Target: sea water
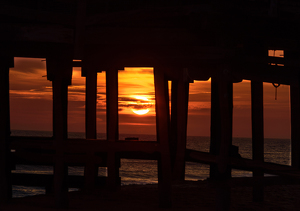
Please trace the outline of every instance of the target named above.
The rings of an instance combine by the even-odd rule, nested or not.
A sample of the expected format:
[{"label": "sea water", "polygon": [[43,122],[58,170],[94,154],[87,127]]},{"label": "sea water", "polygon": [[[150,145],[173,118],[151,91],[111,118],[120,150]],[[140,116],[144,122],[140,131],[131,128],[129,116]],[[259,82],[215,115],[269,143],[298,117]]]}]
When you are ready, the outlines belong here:
[{"label": "sea water", "polygon": [[[158,182],[157,175],[157,161],[151,160],[125,159],[121,159],[120,176],[122,185],[139,184],[154,184]],[[265,139],[264,152],[265,150],[265,161],[270,162],[287,165],[290,165],[290,140],[286,139]],[[209,177],[209,165],[191,162],[187,162],[186,165],[185,180],[203,180]],[[187,136],[187,148],[205,152],[209,152],[209,137],[193,136]],[[240,155],[244,158],[252,159],[252,144],[251,138],[233,138],[233,145],[238,146]],[[48,166],[39,166],[17,165],[16,168],[13,172],[22,173],[53,174],[53,168]],[[44,194],[45,192],[44,188],[36,187],[13,186],[13,197],[20,197],[39,194]],[[53,132],[33,131],[19,131],[12,131],[12,136],[28,136],[51,137]],[[156,141],[156,135],[130,134],[120,134],[120,140],[123,140],[127,137],[138,137],[140,141]],[[237,170],[232,170],[232,177],[251,177],[253,172]],[[84,171],[83,167],[74,167],[70,166],[68,170],[68,175],[83,175]],[[84,133],[69,133],[68,138],[84,138]],[[107,176],[106,168],[101,166],[98,170],[99,176]],[[105,139],[105,134],[98,134],[97,139]]]}]

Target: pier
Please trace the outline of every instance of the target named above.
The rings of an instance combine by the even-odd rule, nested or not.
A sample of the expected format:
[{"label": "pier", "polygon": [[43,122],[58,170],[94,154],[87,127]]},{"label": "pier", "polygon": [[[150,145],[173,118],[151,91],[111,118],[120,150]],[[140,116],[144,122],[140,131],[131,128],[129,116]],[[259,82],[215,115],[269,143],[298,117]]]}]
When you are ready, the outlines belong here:
[{"label": "pier", "polygon": [[[72,206],[68,199],[68,188],[73,187],[92,193],[97,187],[104,186],[111,190],[117,191],[121,188],[119,170],[121,158],[157,160],[158,177],[158,207],[167,208],[172,206],[172,185],[184,180],[186,161],[210,164],[210,181],[217,184],[215,198],[216,210],[230,210],[231,169],[238,169],[252,171],[253,201],[264,201],[264,173],[276,175],[284,181],[298,182],[300,175],[300,69],[299,55],[300,33],[297,27],[300,22],[300,3],[295,0],[281,0],[207,1],[203,0],[143,1],[51,0],[3,0],[0,5],[1,27],[0,42],[0,197],[1,204],[7,204],[12,198],[12,185],[37,186],[45,187],[46,194],[52,194],[55,198],[53,206],[60,208]],[[10,136],[9,69],[14,66],[14,57],[46,58],[47,80],[52,81],[53,101],[53,138]],[[126,67],[153,67],[154,75],[157,141],[119,140],[118,95],[118,70],[122,70]],[[291,166],[264,162],[264,127],[263,82],[290,85],[291,134]],[[189,95],[189,84],[197,80],[204,81],[211,79],[211,120],[210,153],[186,149],[187,126]],[[238,156],[238,151],[232,144],[233,84],[244,80],[251,80],[252,152],[252,159],[246,159]],[[73,66],[82,68],[82,76],[86,78],[85,126],[86,139],[72,139],[67,137],[68,103],[68,88],[71,84]],[[98,140],[96,134],[97,72],[106,72],[106,112],[107,140]],[[11,173],[17,164],[53,166],[54,171],[53,175],[46,175]],[[84,166],[84,176],[68,176],[68,166]],[[98,176],[98,167],[107,167],[107,177]],[[280,51],[284,53],[283,57],[269,56],[269,51]],[[172,81],[171,94],[171,110],[169,106],[168,81]]]}]

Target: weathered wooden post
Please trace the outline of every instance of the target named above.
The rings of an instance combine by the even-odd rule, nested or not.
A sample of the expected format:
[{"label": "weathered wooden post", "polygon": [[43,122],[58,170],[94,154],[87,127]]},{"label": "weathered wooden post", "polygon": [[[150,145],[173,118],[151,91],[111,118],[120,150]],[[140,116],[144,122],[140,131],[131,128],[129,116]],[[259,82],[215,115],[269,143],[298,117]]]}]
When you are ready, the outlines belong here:
[{"label": "weathered wooden post", "polygon": [[64,161],[64,150],[65,142],[67,139],[67,115],[68,93],[68,87],[71,83],[72,71],[72,59],[64,55],[70,55],[65,52],[61,54],[58,51],[57,54],[46,58],[47,66],[47,76],[48,80],[52,81],[53,91],[53,134],[54,142],[53,142],[56,152],[54,159],[55,162],[54,167],[54,186],[55,202],[57,207],[68,207],[68,195],[67,197],[68,189],[67,182],[68,168]]},{"label": "weathered wooden post", "polygon": [[9,145],[10,127],[10,116],[9,93],[9,68],[14,66],[13,57],[3,57],[3,55],[0,59],[0,96],[1,100],[0,107],[0,117],[1,115],[0,122],[0,204],[5,203],[12,198],[12,194],[11,178],[10,153]]},{"label": "weathered wooden post", "polygon": [[[110,142],[114,142],[118,141],[119,137],[118,114],[118,69],[111,69],[106,71],[106,93],[107,125],[107,140]],[[119,184],[119,160],[116,156],[114,149],[110,149],[107,153],[107,171],[108,175],[107,179],[108,187],[114,190],[118,188]]]},{"label": "weathered wooden post", "polygon": [[169,104],[168,81],[165,75],[163,70],[154,68],[154,80],[155,88],[156,110],[156,117],[157,137],[160,147],[160,157],[158,161],[158,175],[159,197],[160,207],[171,207],[171,162],[169,144],[169,125],[170,123]]},{"label": "weathered wooden post", "polygon": [[[290,86],[290,97],[291,119],[291,163],[292,167],[294,167],[300,169],[300,120],[299,122],[300,116],[300,77],[299,72],[296,78],[295,76],[293,83]],[[288,67],[286,68],[293,66],[288,62],[291,60],[298,61],[300,56],[300,53],[297,51],[286,50],[285,52],[284,50],[285,63],[285,67]]]},{"label": "weathered wooden post", "polygon": [[217,155],[217,163],[210,166],[210,178],[216,182],[216,210],[229,210],[230,202],[230,188],[228,183],[228,179],[231,178],[231,168],[228,166],[230,157],[230,150],[232,143],[232,108],[233,104],[232,87],[232,79],[230,76],[230,71],[227,69],[222,69],[218,75],[212,76],[211,81],[211,138],[210,153]]},{"label": "weathered wooden post", "polygon": [[[86,77],[86,100],[85,117],[86,139],[96,139],[97,137],[96,123],[97,117],[97,72],[90,64],[92,63],[88,62],[90,63],[84,65],[82,70],[83,74],[82,75]],[[94,156],[94,152],[91,148],[87,155],[88,161],[85,165],[84,175],[85,179],[85,185],[84,183],[85,190],[90,190],[94,188],[95,186],[95,180],[98,175],[98,168],[94,162],[93,160]]]},{"label": "weathered wooden post", "polygon": [[[251,97],[252,119],[252,159],[254,160],[264,162],[264,127],[263,104],[263,82],[251,80]],[[253,172],[254,185],[253,186],[253,201],[262,202],[264,199],[264,191],[263,182],[264,172],[256,168]]]},{"label": "weathered wooden post", "polygon": [[291,163],[292,167],[294,167],[300,169],[300,120],[299,122],[300,116],[300,79],[298,79],[298,83],[290,86],[290,91],[291,121]]},{"label": "weathered wooden post", "polygon": [[170,142],[171,150],[172,174],[173,180],[184,180],[185,176],[185,159],[186,143],[187,129],[188,109],[189,87],[189,80],[186,68],[180,72],[177,80],[172,80],[171,107],[171,144]]}]

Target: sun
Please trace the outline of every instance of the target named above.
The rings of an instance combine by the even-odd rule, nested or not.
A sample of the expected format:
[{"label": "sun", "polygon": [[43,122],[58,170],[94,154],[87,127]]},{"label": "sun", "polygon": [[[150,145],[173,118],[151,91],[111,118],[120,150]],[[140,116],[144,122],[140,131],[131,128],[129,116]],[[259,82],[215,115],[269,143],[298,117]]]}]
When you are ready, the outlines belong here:
[{"label": "sun", "polygon": [[146,97],[142,96],[135,96],[133,97],[139,100],[148,101],[150,100]]},{"label": "sun", "polygon": [[[140,109],[134,108],[132,108],[131,111],[136,114],[138,115],[142,115],[147,114],[150,110],[150,109],[146,107],[145,109],[145,107]],[[147,97],[141,96],[134,96],[135,99],[143,101],[144,102],[137,102],[137,105],[145,106],[149,105],[149,101],[148,103],[149,99]]]},{"label": "sun", "polygon": [[132,109],[132,112],[138,115],[142,115],[146,114],[151,110],[147,109]]}]

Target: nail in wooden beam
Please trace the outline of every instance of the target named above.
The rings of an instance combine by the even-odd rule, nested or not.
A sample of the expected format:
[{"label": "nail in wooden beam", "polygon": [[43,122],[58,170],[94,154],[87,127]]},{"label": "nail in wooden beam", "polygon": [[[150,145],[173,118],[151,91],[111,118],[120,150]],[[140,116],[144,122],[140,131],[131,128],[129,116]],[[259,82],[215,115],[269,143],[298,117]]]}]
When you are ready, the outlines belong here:
[{"label": "nail in wooden beam", "polygon": [[[118,70],[116,69],[111,69],[106,72],[106,96],[107,104],[106,102],[107,110],[107,140],[111,142],[113,142],[118,141],[119,137],[118,120]],[[108,187],[112,189],[117,189],[119,185],[119,159],[117,159],[114,149],[111,149],[111,150],[107,152],[108,156],[107,160],[108,160],[107,166],[108,180]]]},{"label": "nail in wooden beam", "polygon": [[168,81],[164,75],[163,70],[154,68],[154,80],[155,88],[156,110],[156,119],[157,135],[157,139],[159,143],[161,152],[160,153],[160,157],[158,161],[158,175],[159,197],[159,202],[161,207],[171,207],[171,165],[169,143],[169,124],[170,120],[169,113],[169,100],[168,85]]},{"label": "nail in wooden beam", "polygon": [[[86,138],[89,139],[96,139],[97,137],[96,125],[97,113],[96,111],[97,107],[97,72],[92,70],[90,67],[86,70],[87,75],[86,76],[86,111],[85,109],[86,121],[85,123],[86,127]],[[98,168],[94,162],[93,163],[94,152],[92,148],[91,150],[87,156],[89,157],[89,161],[85,166],[84,174],[85,178],[85,190],[92,190],[95,186],[95,180],[98,175]]]},{"label": "nail in wooden beam", "polygon": [[54,187],[55,201],[56,207],[63,208],[68,207],[68,195],[67,197],[68,190],[67,181],[68,169],[64,161],[64,144],[67,139],[67,116],[68,94],[68,86],[71,82],[72,68],[72,59],[57,56],[46,58],[47,66],[47,72],[51,74],[51,77],[53,89],[53,132],[54,144],[56,151],[54,169]]},{"label": "nail in wooden beam", "polygon": [[[10,117],[9,94],[9,68],[13,66],[13,58],[3,58],[3,56],[0,60],[0,95],[1,99],[0,110],[0,117],[1,115],[0,122],[0,204],[6,203],[11,199],[12,195],[11,176],[10,161],[10,157],[9,142],[8,142],[10,134]],[[11,63],[9,65],[8,61]]]},{"label": "nail in wooden beam", "polygon": [[[263,82],[255,81],[251,81],[251,97],[252,119],[252,154],[253,160],[260,161],[264,162],[264,128],[263,105]],[[253,201],[260,202],[264,201],[264,191],[263,182],[264,172],[256,168],[253,172],[253,177],[255,182],[253,188]]]}]

